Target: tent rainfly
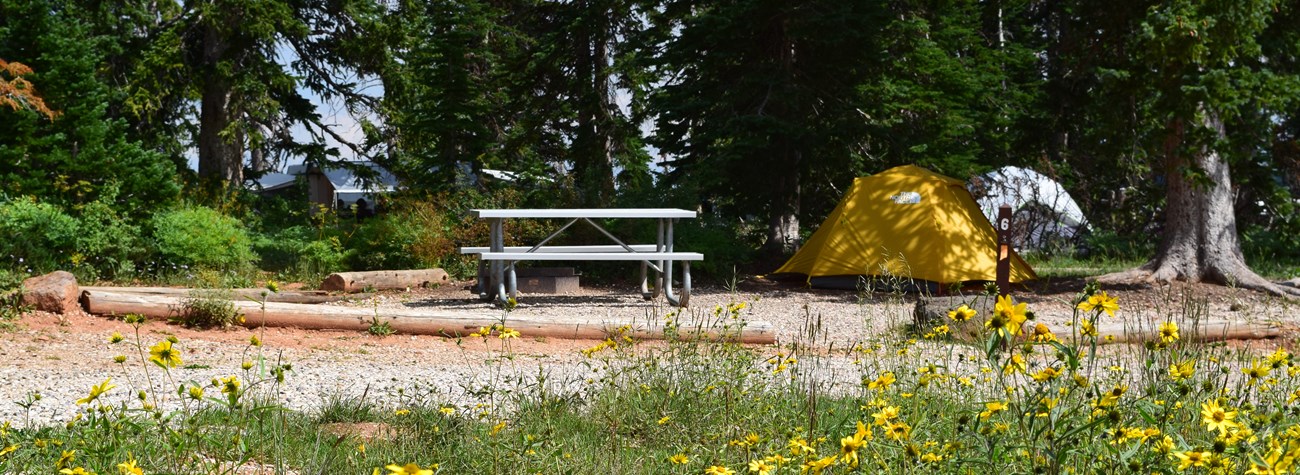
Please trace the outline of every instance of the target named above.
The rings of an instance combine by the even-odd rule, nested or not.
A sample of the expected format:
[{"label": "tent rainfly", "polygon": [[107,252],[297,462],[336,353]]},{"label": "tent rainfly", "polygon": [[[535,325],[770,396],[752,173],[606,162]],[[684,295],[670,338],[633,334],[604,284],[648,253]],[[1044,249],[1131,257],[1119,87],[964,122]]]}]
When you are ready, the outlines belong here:
[{"label": "tent rainfly", "polygon": [[[895,276],[945,284],[972,281],[994,281],[996,277],[996,232],[962,182],[915,166],[908,165],[893,168],[871,176],[857,178],[845,196],[813,235],[776,273],[806,274],[811,285],[818,277],[862,276]],[[1013,250],[1010,282],[1021,282],[1037,279],[1033,271]]]}]

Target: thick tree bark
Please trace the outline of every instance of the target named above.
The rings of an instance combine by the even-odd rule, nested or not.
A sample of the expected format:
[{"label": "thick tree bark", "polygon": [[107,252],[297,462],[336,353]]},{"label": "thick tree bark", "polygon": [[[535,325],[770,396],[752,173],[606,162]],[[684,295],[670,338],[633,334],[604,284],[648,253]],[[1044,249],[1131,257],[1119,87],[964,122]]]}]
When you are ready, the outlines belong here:
[{"label": "thick tree bark", "polygon": [[585,21],[574,33],[575,61],[575,73],[579,91],[577,119],[574,141],[574,174],[579,187],[578,192],[581,205],[592,207],[607,207],[615,192],[613,168],[615,149],[614,130],[615,125],[611,112],[616,106],[611,95],[612,91],[610,72],[607,67],[610,61],[610,20],[606,18]]},{"label": "thick tree bark", "polygon": [[203,46],[203,63],[209,76],[204,82],[201,101],[198,161],[198,173],[201,178],[230,183],[242,183],[242,143],[236,138],[241,134],[227,133],[233,123],[235,114],[232,108],[233,83],[228,76],[220,72],[219,63],[223,60],[229,45],[220,32],[213,25],[205,25]]},{"label": "thick tree bark", "polygon": [[[800,223],[798,217],[801,199],[800,172],[803,155],[787,129],[775,134],[771,150],[780,159],[773,164],[769,209],[767,240],[764,246],[766,252],[781,255],[793,253],[799,246]],[[781,69],[786,84],[793,84],[796,80],[796,53],[797,47],[787,29],[786,18],[774,19],[766,35],[769,51]],[[789,120],[805,116],[800,113],[801,103],[791,104],[787,98],[780,98],[773,101],[771,114]],[[760,109],[760,115],[766,112]]]},{"label": "thick tree bark", "polygon": [[[1167,282],[1178,280],[1193,282],[1208,282],[1259,290],[1280,295],[1300,295],[1298,291],[1277,285],[1259,276],[1246,265],[1240,246],[1235,221],[1229,164],[1213,149],[1206,147],[1185,158],[1179,153],[1187,132],[1185,120],[1176,119],[1171,121],[1165,153],[1166,197],[1164,232],[1156,257],[1138,269],[1104,276],[1098,280],[1104,284]],[[1201,124],[1220,138],[1226,137],[1223,122],[1212,112],[1202,109]],[[1192,178],[1198,174],[1203,175],[1203,179]]]}]

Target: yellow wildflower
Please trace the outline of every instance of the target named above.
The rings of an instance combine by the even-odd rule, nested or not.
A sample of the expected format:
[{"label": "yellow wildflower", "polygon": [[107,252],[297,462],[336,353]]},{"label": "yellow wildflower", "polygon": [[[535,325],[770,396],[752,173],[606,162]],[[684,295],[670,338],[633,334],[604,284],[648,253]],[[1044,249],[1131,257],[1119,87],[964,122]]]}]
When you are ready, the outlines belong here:
[{"label": "yellow wildflower", "polygon": [[1217,400],[1211,400],[1201,405],[1201,414],[1203,418],[1202,422],[1207,426],[1207,430],[1213,431],[1217,431],[1222,435],[1226,434],[1230,431],[1239,428],[1239,424],[1233,421],[1237,414],[1237,411],[1230,411],[1220,406]]},{"label": "yellow wildflower", "polygon": [[964,322],[976,316],[977,312],[966,305],[961,305],[960,307],[948,312],[949,319],[959,322]]},{"label": "yellow wildflower", "polygon": [[999,334],[1004,337],[1018,335],[1022,325],[1027,320],[1027,304],[1023,303],[1016,304],[1012,298],[1008,296],[999,296],[995,305],[993,315],[985,324],[986,329]]},{"label": "yellow wildflower", "polygon": [[93,385],[89,395],[76,401],[76,405],[86,404],[92,402],[108,391],[116,387],[115,385],[111,384],[111,378],[107,378],[104,382],[99,385]]},{"label": "yellow wildflower", "polygon": [[861,449],[872,436],[863,423],[860,421],[856,423],[857,431],[851,436],[847,436],[841,439],[841,458],[843,462],[851,467],[856,468],[859,464],[858,450]]},{"label": "yellow wildflower", "polygon": [[883,390],[893,384],[896,380],[894,373],[887,370],[886,372],[877,377],[874,381],[868,384],[868,389],[873,390]]},{"label": "yellow wildflower", "polygon": [[1023,357],[1018,353],[1014,353],[1008,361],[1004,365],[1003,370],[1003,374],[1024,373],[1027,369],[1027,364]]},{"label": "yellow wildflower", "polygon": [[911,427],[903,421],[896,421],[885,427],[884,434],[885,437],[892,440],[899,441],[910,439],[910,433]]},{"label": "yellow wildflower", "polygon": [[430,469],[423,469],[418,465],[413,463],[409,463],[403,466],[399,466],[395,464],[391,464],[384,467],[389,471],[389,475],[433,475],[434,471],[433,469],[438,466],[436,464],[430,467]]},{"label": "yellow wildflower", "polygon": [[1115,316],[1115,311],[1118,310],[1117,298],[1108,296],[1105,291],[1101,291],[1089,297],[1090,298],[1078,304],[1077,308],[1086,312],[1098,309],[1105,312],[1111,317]]},{"label": "yellow wildflower", "polygon": [[679,453],[669,457],[668,459],[671,463],[679,465],[683,465],[689,463],[689,459],[684,453]]},{"label": "yellow wildflower", "polygon": [[1084,321],[1081,325],[1080,333],[1084,336],[1092,336],[1094,337],[1098,335],[1098,333],[1093,323],[1089,321]]},{"label": "yellow wildflower", "polygon": [[979,416],[981,420],[986,420],[998,413],[1008,409],[1007,403],[1000,401],[994,401],[992,402],[986,403],[986,410],[981,412]]},{"label": "yellow wildflower", "polygon": [[174,348],[171,341],[164,340],[150,348],[150,360],[161,367],[166,368],[173,368],[182,364],[179,350]]},{"label": "yellow wildflower", "polygon": [[878,412],[872,414],[874,420],[873,424],[881,426],[886,426],[891,421],[899,416],[899,407],[890,405],[884,407]]},{"label": "yellow wildflower", "polygon": [[710,466],[705,469],[705,475],[733,475],[736,473],[734,471],[724,466],[718,466]]},{"label": "yellow wildflower", "polygon": [[836,456],[830,456],[824,458],[806,461],[803,466],[803,470],[808,473],[815,475],[822,473],[822,471],[834,464],[836,460]]},{"label": "yellow wildflower", "polygon": [[804,438],[796,436],[788,442],[788,446],[792,454],[796,456],[803,455],[816,455],[816,449],[805,440]]},{"label": "yellow wildflower", "polygon": [[764,460],[757,459],[749,461],[748,466],[749,472],[759,475],[770,475],[776,467],[775,467]]},{"label": "yellow wildflower", "polygon": [[110,336],[109,341],[112,345],[120,342],[124,340],[123,334],[122,336],[118,331],[114,331]]},{"label": "yellow wildflower", "polygon": [[1186,360],[1182,362],[1171,364],[1169,370],[1170,378],[1174,381],[1180,381],[1194,376],[1196,360]]},{"label": "yellow wildflower", "polygon": [[1243,373],[1248,376],[1248,385],[1254,385],[1258,379],[1265,377],[1270,373],[1272,367],[1258,360],[1254,360],[1251,367],[1242,369]]},{"label": "yellow wildflower", "polygon": [[238,395],[240,390],[241,383],[236,376],[230,376],[220,380],[221,391],[223,394],[234,395]]},{"label": "yellow wildflower", "polygon": [[1032,375],[1033,379],[1038,382],[1045,382],[1053,380],[1060,376],[1063,372],[1059,369],[1054,367],[1047,367],[1042,370]]},{"label": "yellow wildflower", "polygon": [[521,335],[517,330],[509,328],[502,328],[499,333],[498,337],[503,340],[508,339],[517,338]]},{"label": "yellow wildflower", "polygon": [[1121,396],[1127,391],[1127,385],[1120,385],[1115,387],[1103,394],[1098,404],[1101,407],[1108,407],[1116,405]]},{"label": "yellow wildflower", "polygon": [[128,454],[128,460],[118,464],[116,467],[121,475],[143,475],[143,469],[137,466],[137,462],[132,455]]},{"label": "yellow wildflower", "polygon": [[75,468],[65,468],[60,470],[59,473],[65,475],[95,475],[94,471],[88,471],[82,467],[77,467]]},{"label": "yellow wildflower", "polygon": [[1200,451],[1185,451],[1183,452],[1174,452],[1172,455],[1179,461],[1178,470],[1184,470],[1191,467],[1206,467],[1212,455],[1210,452]]},{"label": "yellow wildflower", "polygon": [[1044,323],[1039,323],[1035,325],[1032,340],[1036,342],[1042,343],[1055,342],[1059,341],[1053,332]]},{"label": "yellow wildflower", "polygon": [[62,451],[60,458],[56,462],[55,466],[60,469],[65,468],[69,464],[75,460],[75,450],[71,450],[67,451]]},{"label": "yellow wildflower", "polygon": [[1161,342],[1167,344],[1176,342],[1180,338],[1178,325],[1170,320],[1160,325],[1159,331]]}]

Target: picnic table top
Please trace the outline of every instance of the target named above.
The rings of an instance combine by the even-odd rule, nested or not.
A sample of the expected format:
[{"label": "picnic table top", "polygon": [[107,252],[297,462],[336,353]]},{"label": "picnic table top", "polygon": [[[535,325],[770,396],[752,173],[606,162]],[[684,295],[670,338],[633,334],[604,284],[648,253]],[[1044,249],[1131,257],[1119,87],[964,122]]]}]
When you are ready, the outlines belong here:
[{"label": "picnic table top", "polygon": [[472,209],[471,214],[477,218],[642,218],[696,218],[697,212],[689,210],[666,208],[602,208],[586,209],[576,208],[574,209]]}]

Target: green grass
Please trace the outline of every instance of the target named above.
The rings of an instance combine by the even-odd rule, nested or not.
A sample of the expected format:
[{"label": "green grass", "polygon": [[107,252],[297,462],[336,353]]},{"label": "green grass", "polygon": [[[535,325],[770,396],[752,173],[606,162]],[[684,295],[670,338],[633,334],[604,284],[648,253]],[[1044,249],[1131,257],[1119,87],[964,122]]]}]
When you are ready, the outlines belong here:
[{"label": "green grass", "polygon": [[[368,397],[328,396],[322,409],[311,414],[284,410],[275,398],[281,371],[241,368],[237,388],[225,380],[204,384],[201,398],[189,391],[158,391],[125,406],[80,405],[83,416],[68,425],[0,431],[0,472],[46,473],[83,468],[102,474],[119,473],[117,465],[133,458],[145,473],[226,473],[235,466],[255,466],[299,473],[368,474],[383,467],[413,465],[445,473],[747,473],[895,473],[1210,473],[1215,464],[1232,464],[1224,473],[1242,473],[1253,463],[1287,463],[1300,453],[1299,367],[1285,350],[1253,352],[1175,340],[1098,350],[1096,337],[1078,334],[1085,324],[1108,318],[1098,310],[1079,313],[1072,328],[1058,328],[1058,342],[1007,341],[994,333],[981,345],[955,344],[931,329],[929,339],[886,334],[847,348],[827,348],[818,334],[778,346],[746,346],[681,337],[662,344],[644,344],[618,335],[583,352],[590,375],[574,381],[556,381],[544,370],[531,380],[500,376],[474,391],[491,404],[456,406],[435,391],[403,393],[398,407],[379,407]],[[136,333],[130,366],[162,387],[174,386],[167,368],[148,362],[150,345]],[[1215,404],[1235,412],[1222,431],[1209,429],[1200,411]],[[743,320],[745,306],[718,307],[723,322]],[[510,361],[510,347],[503,343],[488,359]],[[1017,322],[1023,309],[1003,307],[1003,321]],[[180,402],[180,409],[159,411],[162,401]],[[1171,321],[1195,320],[1198,315],[1167,315]],[[497,342],[503,327],[484,339]],[[348,432],[363,424],[376,430]],[[1174,374],[1182,364],[1191,374]]]}]

